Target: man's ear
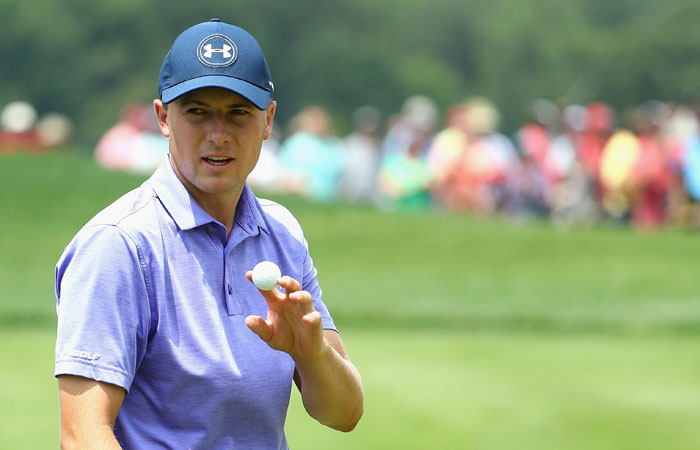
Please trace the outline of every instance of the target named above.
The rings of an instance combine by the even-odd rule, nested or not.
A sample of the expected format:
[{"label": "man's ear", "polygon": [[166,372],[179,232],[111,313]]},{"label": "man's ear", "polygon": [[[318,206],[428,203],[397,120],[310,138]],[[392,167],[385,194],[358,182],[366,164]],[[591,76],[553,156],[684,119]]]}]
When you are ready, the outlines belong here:
[{"label": "man's ear", "polygon": [[266,111],[266,127],[264,136],[264,140],[270,139],[276,108],[276,101],[272,100],[270,103]]},{"label": "man's ear", "polygon": [[158,122],[160,128],[162,133],[164,137],[169,137],[170,135],[169,127],[167,121],[168,110],[168,106],[164,104],[160,99],[155,99],[153,102],[155,112]]}]

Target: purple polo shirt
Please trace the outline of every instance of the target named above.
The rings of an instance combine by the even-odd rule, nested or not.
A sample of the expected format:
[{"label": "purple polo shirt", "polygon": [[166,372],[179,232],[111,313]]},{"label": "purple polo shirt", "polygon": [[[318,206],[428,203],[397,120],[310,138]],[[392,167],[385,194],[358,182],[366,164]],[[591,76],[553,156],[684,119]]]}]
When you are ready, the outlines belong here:
[{"label": "purple polo shirt", "polygon": [[284,426],[294,371],[294,361],[285,353],[272,350],[244,325],[246,316],[253,314],[266,317],[267,309],[264,298],[244,275],[263,259],[277,263],[283,273],[300,281],[304,290],[311,292],[315,307],[322,315],[324,329],[336,329],[321,296],[315,269],[300,226],[287,209],[272,201],[258,200],[246,185],[237,207],[234,227],[227,241],[225,227],[205,212],[191,197],[166,160],[152,177],[98,214],[77,233],[64,252],[56,267],[56,288],[58,320],[55,375],[73,374],[124,387],[127,392],[115,425],[115,435],[125,449],[168,448],[176,449],[287,448]]}]

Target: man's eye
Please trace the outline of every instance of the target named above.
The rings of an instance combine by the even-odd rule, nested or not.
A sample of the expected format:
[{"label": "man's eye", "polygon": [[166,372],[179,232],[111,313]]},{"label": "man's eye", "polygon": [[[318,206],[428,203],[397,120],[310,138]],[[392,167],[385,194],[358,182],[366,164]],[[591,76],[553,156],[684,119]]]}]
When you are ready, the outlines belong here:
[{"label": "man's eye", "polygon": [[187,112],[188,114],[199,115],[204,113],[204,110],[200,108],[191,108],[187,110]]},{"label": "man's eye", "polygon": [[248,114],[248,111],[243,109],[233,109],[232,111],[231,109],[231,114],[236,115],[243,115]]}]

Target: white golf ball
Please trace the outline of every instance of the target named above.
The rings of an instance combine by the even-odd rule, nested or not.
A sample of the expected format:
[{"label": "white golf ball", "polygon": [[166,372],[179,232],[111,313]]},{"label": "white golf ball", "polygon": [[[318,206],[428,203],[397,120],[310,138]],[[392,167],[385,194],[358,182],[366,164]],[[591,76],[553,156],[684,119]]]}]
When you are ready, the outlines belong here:
[{"label": "white golf ball", "polygon": [[279,268],[275,263],[268,261],[264,261],[257,264],[252,271],[252,276],[253,282],[258,289],[267,291],[268,290],[272,290],[277,284],[278,280],[281,276],[281,272]]}]

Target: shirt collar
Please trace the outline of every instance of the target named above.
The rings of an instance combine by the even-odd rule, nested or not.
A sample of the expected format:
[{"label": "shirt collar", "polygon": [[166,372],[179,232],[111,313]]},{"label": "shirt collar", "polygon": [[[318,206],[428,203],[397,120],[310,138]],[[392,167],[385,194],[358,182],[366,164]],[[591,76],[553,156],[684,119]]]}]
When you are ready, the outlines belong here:
[{"label": "shirt collar", "polygon": [[251,237],[259,234],[261,230],[269,234],[267,223],[264,218],[262,210],[257,198],[246,183],[240,197],[237,205],[235,223],[248,233]]},{"label": "shirt collar", "polygon": [[[196,201],[189,193],[173,169],[167,154],[161,164],[148,181],[158,198],[180,229],[187,230],[211,223],[221,224],[209,215]],[[257,235],[262,230],[269,234],[268,228],[263,216],[261,208],[255,196],[246,183],[236,208],[235,224],[251,236]]]}]

